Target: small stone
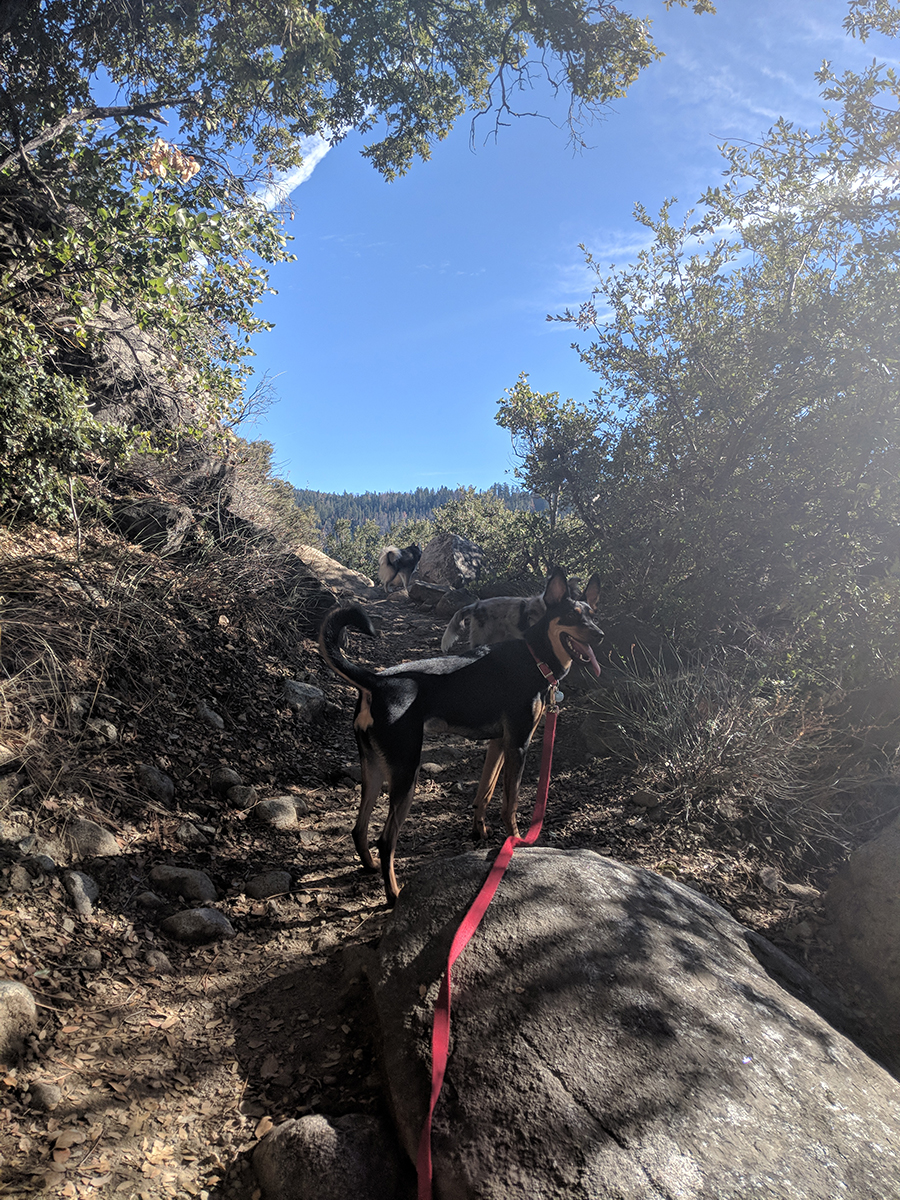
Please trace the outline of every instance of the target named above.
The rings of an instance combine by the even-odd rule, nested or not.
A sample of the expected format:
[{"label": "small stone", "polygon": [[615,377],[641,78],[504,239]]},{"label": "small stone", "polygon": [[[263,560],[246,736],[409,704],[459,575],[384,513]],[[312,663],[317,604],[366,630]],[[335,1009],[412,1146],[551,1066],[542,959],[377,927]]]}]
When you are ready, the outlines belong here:
[{"label": "small stone", "polygon": [[62,877],[63,884],[75,910],[81,916],[90,916],[93,912],[93,904],[98,898],[100,893],[98,884],[89,876],[79,871],[66,871]]},{"label": "small stone", "polygon": [[161,922],[160,927],[163,933],[184,944],[200,945],[231,938],[235,936],[234,928],[224,915],[214,909],[206,908],[196,908],[177,913]]},{"label": "small stone", "polygon": [[216,766],[210,773],[209,782],[213,795],[224,796],[231,787],[242,785],[243,781],[241,776],[231,768],[224,766]]},{"label": "small stone", "polygon": [[28,892],[32,890],[33,882],[31,875],[25,867],[20,864],[14,864],[10,870],[9,875],[9,889],[13,892]]},{"label": "small stone", "polygon": [[175,791],[174,781],[166,774],[150,764],[138,764],[135,770],[135,776],[140,789],[152,799],[168,807],[174,799]]},{"label": "small stone", "polygon": [[211,879],[202,871],[162,864],[153,868],[149,877],[152,884],[166,895],[182,897],[186,900],[200,903],[212,901],[217,898],[217,890]]},{"label": "small stone", "polygon": [[35,1108],[45,1111],[51,1111],[57,1107],[62,1099],[62,1090],[53,1082],[37,1080],[32,1082],[29,1089],[32,1104]]},{"label": "small stone", "polygon": [[24,1050],[25,1038],[37,1030],[37,1010],[34,998],[30,990],[23,984],[16,981],[0,980],[0,1064],[13,1065]]},{"label": "small stone", "polygon": [[174,968],[168,957],[163,951],[153,948],[147,950],[145,957],[145,961],[149,969],[158,974],[174,974]]},{"label": "small stone", "polygon": [[357,1196],[372,1200],[392,1200],[415,1192],[408,1189],[399,1157],[392,1149],[392,1132],[380,1118],[355,1113],[331,1119],[318,1114],[284,1121],[257,1144],[252,1155],[253,1169],[266,1198],[315,1196],[328,1200]]},{"label": "small stone", "polygon": [[258,794],[255,787],[239,784],[228,788],[224,798],[231,807],[242,810],[252,807],[258,801]]},{"label": "small stone", "polygon": [[784,890],[796,898],[807,900],[816,900],[820,898],[822,894],[819,890],[811,886],[801,884],[789,883],[783,883]]},{"label": "small stone", "polygon": [[76,860],[119,855],[121,851],[117,841],[110,832],[91,820],[85,819],[74,819],[67,827],[66,836],[73,854]]},{"label": "small stone", "polygon": [[303,719],[310,720],[318,716],[325,710],[325,697],[321,689],[312,685],[292,680],[286,680],[283,687],[281,701]]},{"label": "small stone", "polygon": [[51,874],[56,871],[57,865],[54,859],[45,853],[37,853],[31,857],[29,861],[35,865],[44,874]]},{"label": "small stone", "polygon": [[118,740],[118,731],[115,725],[108,721],[102,718],[91,718],[86,722],[85,729],[103,742],[110,744],[115,744]]},{"label": "small stone", "polygon": [[199,828],[189,821],[185,821],[178,826],[175,832],[175,839],[181,844],[187,846],[203,847],[209,845],[209,839]]},{"label": "small stone", "polygon": [[17,844],[28,835],[29,831],[26,826],[16,821],[11,821],[0,818],[0,843]]},{"label": "small stone", "polygon": [[293,828],[297,823],[297,811],[293,801],[290,797],[280,797],[264,801],[256,805],[253,814],[259,821],[277,829],[284,829]]},{"label": "small stone", "polygon": [[142,892],[137,896],[136,901],[140,906],[146,910],[150,911],[164,907],[165,901],[152,891],[147,890]]},{"label": "small stone", "polygon": [[88,948],[81,954],[81,965],[83,969],[91,971],[99,970],[102,965],[102,954],[97,948]]},{"label": "small stone", "polygon": [[442,773],[444,769],[443,765],[433,762],[423,762],[420,766],[420,772],[429,776],[436,776]]},{"label": "small stone", "polygon": [[223,718],[208,706],[202,702],[197,705],[196,710],[198,717],[205,723],[216,730],[221,731],[225,729],[225,723]]},{"label": "small stone", "polygon": [[287,894],[290,890],[292,880],[289,872],[282,870],[272,870],[258,875],[248,880],[244,890],[246,896],[251,899],[262,900],[273,896]]}]

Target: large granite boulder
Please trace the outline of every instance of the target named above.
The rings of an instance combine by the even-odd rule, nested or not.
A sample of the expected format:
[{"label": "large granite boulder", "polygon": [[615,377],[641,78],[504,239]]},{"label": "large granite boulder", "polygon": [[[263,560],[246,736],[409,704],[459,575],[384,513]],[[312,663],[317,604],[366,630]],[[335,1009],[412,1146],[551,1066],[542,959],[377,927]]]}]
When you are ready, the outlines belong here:
[{"label": "large granite boulder", "polygon": [[[508,1200],[535,1195],[547,1200],[746,1200],[750,1196],[819,1200],[900,1198],[900,1084],[833,1025],[839,1011],[827,993],[798,965],[693,890],[646,871],[624,866],[590,852],[520,849],[472,942],[454,966],[450,1059],[432,1136],[435,1200]],[[414,1161],[429,1094],[431,1014],[453,933],[487,873],[487,857],[477,852],[430,864],[405,886],[370,970],[387,1084],[401,1142]]]},{"label": "large granite boulder", "polygon": [[439,535],[427,544],[422,554],[416,574],[420,582],[435,585],[447,589],[464,588],[474,583],[479,577],[484,555],[480,547],[458,535],[446,533]]}]

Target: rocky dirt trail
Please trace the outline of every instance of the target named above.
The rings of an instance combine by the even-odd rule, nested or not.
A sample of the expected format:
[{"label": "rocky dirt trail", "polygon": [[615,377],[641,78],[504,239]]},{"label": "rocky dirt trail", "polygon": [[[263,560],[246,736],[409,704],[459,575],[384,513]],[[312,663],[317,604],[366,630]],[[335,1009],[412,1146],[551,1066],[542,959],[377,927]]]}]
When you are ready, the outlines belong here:
[{"label": "rocky dirt trail", "polygon": [[[39,1003],[39,1028],[20,1063],[0,1076],[0,1196],[251,1199],[256,1187],[247,1157],[259,1138],[283,1118],[383,1111],[365,981],[355,966],[354,947],[376,944],[387,919],[381,878],[360,873],[350,836],[358,799],[351,723],[355,693],[323,667],[311,638],[297,638],[283,654],[266,653],[246,617],[247,607],[226,588],[178,601],[177,566],[153,568],[171,571],[170,629],[144,633],[143,652],[113,670],[94,707],[121,731],[114,744],[82,736],[69,746],[64,769],[4,800],[0,818],[13,823],[28,815],[38,836],[62,836],[67,819],[87,816],[115,835],[120,854],[77,865],[98,882],[99,896],[89,917],[74,913],[56,868],[42,869],[5,839],[0,845],[0,977],[25,981]],[[721,903],[829,980],[829,947],[823,937],[819,889],[825,876],[791,880],[793,892],[773,883],[764,850],[735,835],[731,840],[662,806],[648,812],[634,784],[607,760],[585,758],[577,732],[581,720],[571,696],[562,708],[544,844],[587,847],[676,877]],[[400,881],[432,859],[469,849],[470,809],[483,749],[447,736],[427,742],[417,800],[399,841]],[[231,940],[190,949],[164,938],[143,899],[151,869],[162,863],[204,871],[217,886],[216,905],[237,931]],[[350,655],[381,666],[438,652],[442,624],[399,595],[365,603],[383,634],[376,642],[355,638]],[[288,794],[308,809],[293,828],[273,829],[212,797],[209,772],[221,764],[236,769],[261,799]],[[29,561],[28,609],[50,625],[73,619],[73,599]],[[324,717],[306,725],[276,698],[286,677],[318,685],[329,699]],[[132,782],[135,765],[150,762],[177,780],[172,806],[149,803]],[[244,892],[249,878],[274,869],[290,872],[286,893],[256,901]],[[82,588],[108,570],[110,548],[88,547],[75,579]],[[221,732],[197,721],[192,705],[199,696],[228,717]],[[527,817],[536,782],[538,753],[532,749],[521,808]],[[69,543],[41,546],[47,565],[71,560]],[[45,722],[61,743],[71,736],[46,705]],[[107,609],[95,636],[115,638]],[[185,845],[185,823],[202,834],[202,843]],[[372,820],[375,837],[385,814],[383,801]],[[131,570],[140,552],[128,551]]]}]

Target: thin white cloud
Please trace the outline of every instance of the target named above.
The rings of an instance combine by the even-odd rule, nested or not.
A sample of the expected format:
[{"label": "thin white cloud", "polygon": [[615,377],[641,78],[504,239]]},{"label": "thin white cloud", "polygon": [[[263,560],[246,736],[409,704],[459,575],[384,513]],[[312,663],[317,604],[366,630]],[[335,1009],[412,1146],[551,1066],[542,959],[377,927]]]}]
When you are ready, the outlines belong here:
[{"label": "thin white cloud", "polygon": [[269,211],[285,203],[294,190],[306,182],[331,148],[331,143],[326,137],[317,134],[300,140],[300,149],[304,159],[296,169],[283,175],[256,193],[256,197]]}]

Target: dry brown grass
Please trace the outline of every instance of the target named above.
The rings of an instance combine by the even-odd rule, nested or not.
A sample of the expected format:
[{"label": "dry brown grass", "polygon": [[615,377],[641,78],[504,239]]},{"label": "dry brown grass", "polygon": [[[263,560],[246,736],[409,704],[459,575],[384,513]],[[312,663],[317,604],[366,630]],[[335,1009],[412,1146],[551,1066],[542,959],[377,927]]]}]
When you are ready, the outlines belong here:
[{"label": "dry brown grass", "polygon": [[44,801],[65,778],[65,789],[91,796],[93,784],[81,752],[89,721],[126,693],[134,716],[145,716],[160,704],[159,664],[187,651],[194,635],[215,626],[240,625],[243,637],[269,661],[288,656],[301,634],[309,631],[323,602],[301,562],[290,554],[267,552],[233,538],[224,546],[195,547],[181,559],[163,558],[122,542],[99,525],[83,530],[80,554],[78,538],[35,527],[0,533],[0,745]]},{"label": "dry brown grass", "polygon": [[640,776],[647,786],[679,802],[685,820],[716,818],[752,829],[761,843],[786,856],[815,859],[854,842],[857,822],[871,819],[866,806],[883,782],[896,779],[893,762],[860,759],[846,733],[818,705],[806,700],[787,684],[772,683],[748,660],[721,654],[697,658],[673,671],[654,664],[626,672],[616,686],[590,696],[585,704],[590,718],[597,723],[605,751]]}]

